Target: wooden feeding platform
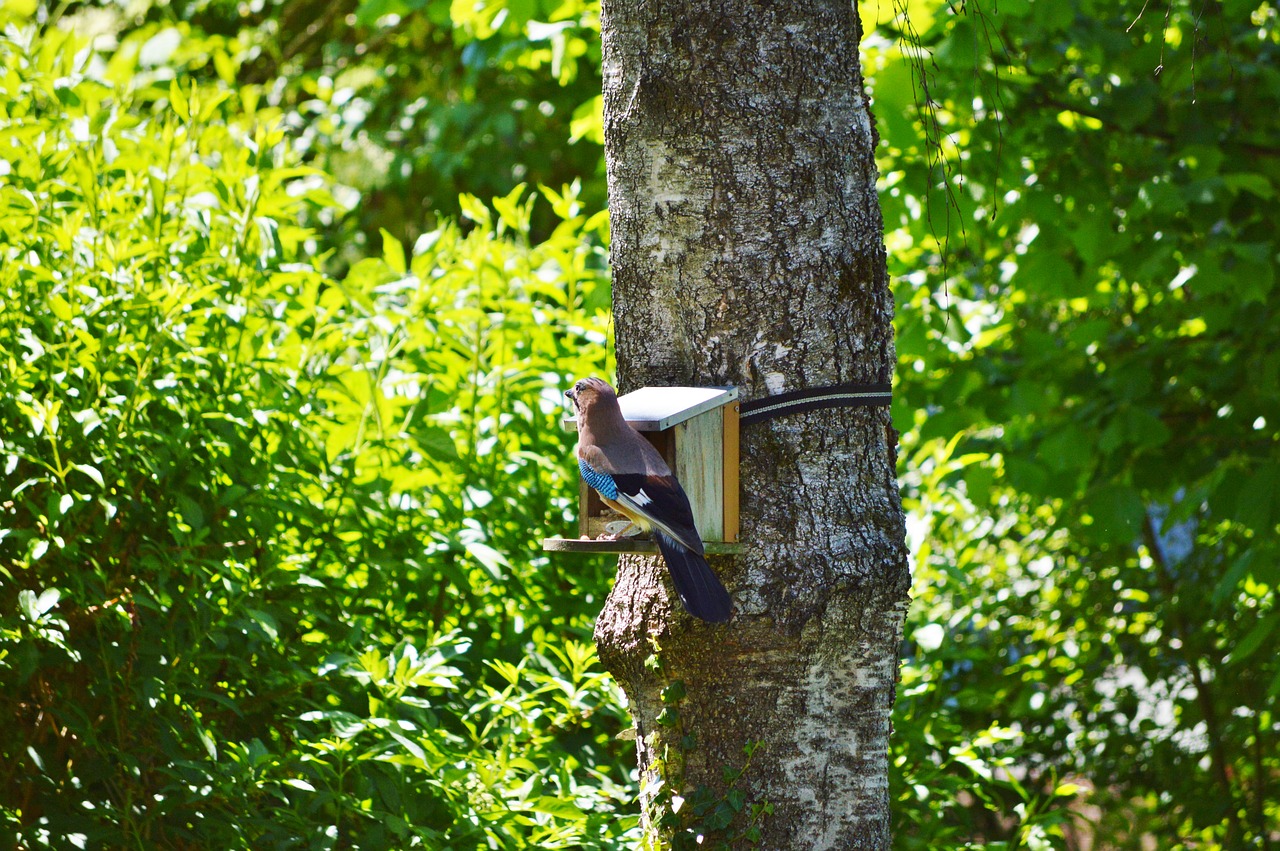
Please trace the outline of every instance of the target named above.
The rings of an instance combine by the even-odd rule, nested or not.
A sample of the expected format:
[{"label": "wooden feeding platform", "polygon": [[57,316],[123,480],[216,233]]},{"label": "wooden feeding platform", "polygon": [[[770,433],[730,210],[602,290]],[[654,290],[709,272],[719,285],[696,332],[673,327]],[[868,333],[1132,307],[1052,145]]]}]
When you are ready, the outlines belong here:
[{"label": "wooden feeding platform", "polygon": [[[646,387],[619,397],[619,404],[625,419],[658,449],[689,497],[694,519],[708,554],[731,554],[739,552],[739,466],[738,393],[736,387]],[[579,538],[552,537],[543,540],[543,550],[558,552],[601,553],[657,553],[657,545],[647,537],[607,540],[599,538],[624,525],[626,518],[606,506],[596,492],[579,479]],[[562,422],[566,430],[576,431],[576,418],[570,416]]]}]

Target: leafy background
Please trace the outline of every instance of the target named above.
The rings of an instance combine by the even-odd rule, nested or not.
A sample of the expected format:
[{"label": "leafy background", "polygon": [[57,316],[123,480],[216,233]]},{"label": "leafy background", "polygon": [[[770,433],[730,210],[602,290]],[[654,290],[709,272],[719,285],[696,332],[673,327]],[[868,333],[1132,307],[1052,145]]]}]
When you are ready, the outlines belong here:
[{"label": "leafy background", "polygon": [[[44,2],[16,0],[0,11],[0,478],[0,713],[17,721],[0,728],[0,846],[24,848],[635,848],[640,842],[635,766],[622,697],[594,658],[589,631],[612,574],[608,559],[548,559],[536,542],[570,526],[574,488],[558,393],[572,375],[610,372],[606,217],[600,143],[598,6],[581,0]],[[898,848],[1265,848],[1280,845],[1280,610],[1276,610],[1280,353],[1276,354],[1277,10],[1263,2],[1117,4],[1091,0],[1009,0],[863,4],[864,54],[880,137],[881,190],[898,312],[897,420],[915,580],[891,759]]]}]

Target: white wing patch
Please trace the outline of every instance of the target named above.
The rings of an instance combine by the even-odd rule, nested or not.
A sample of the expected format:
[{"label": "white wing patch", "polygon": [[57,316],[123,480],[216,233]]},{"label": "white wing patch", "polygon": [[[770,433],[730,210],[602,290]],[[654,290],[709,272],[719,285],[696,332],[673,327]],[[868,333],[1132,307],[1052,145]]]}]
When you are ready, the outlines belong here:
[{"label": "white wing patch", "polygon": [[643,488],[639,492],[630,498],[639,506],[646,506],[652,502],[652,498],[647,494]]}]

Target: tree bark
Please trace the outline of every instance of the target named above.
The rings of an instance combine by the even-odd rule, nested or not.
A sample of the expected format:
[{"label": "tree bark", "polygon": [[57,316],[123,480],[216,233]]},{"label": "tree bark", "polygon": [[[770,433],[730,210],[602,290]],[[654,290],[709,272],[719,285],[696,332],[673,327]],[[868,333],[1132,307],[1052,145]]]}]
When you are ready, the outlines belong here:
[{"label": "tree bark", "polygon": [[[804,388],[890,381],[894,364],[892,317],[873,154],[875,136],[857,59],[861,25],[850,0],[788,4],[760,0],[602,0],[606,151],[612,238],[614,311],[620,391],[647,385],[737,385],[746,400]],[[649,826],[674,805],[670,793],[689,797],[678,818],[716,839],[744,846],[750,804],[770,804],[774,812],[758,822],[761,848],[888,849],[887,741],[909,585],[903,517],[895,479],[895,436],[886,408],[817,410],[742,427],[742,556],[711,559],[736,600],[736,617],[725,627],[710,627],[683,614],[658,559],[626,556],[596,629],[599,656],[626,692],[634,718]],[[727,830],[693,812],[697,788],[743,810]],[[749,763],[743,748],[760,743]],[[723,771],[744,769],[731,783]]]}]

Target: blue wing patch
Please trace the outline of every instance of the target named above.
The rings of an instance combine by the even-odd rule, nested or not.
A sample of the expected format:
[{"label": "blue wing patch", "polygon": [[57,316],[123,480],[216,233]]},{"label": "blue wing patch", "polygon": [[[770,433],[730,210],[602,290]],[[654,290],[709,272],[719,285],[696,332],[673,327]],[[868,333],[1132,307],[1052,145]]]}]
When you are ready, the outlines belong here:
[{"label": "blue wing patch", "polygon": [[612,476],[598,471],[591,467],[586,461],[579,459],[579,466],[582,477],[587,484],[606,498],[616,500],[618,496],[618,490]]}]

